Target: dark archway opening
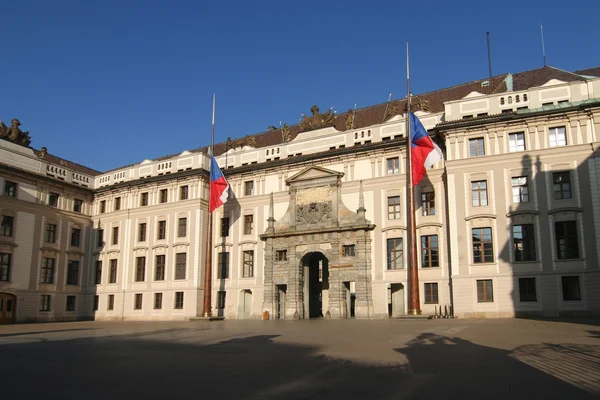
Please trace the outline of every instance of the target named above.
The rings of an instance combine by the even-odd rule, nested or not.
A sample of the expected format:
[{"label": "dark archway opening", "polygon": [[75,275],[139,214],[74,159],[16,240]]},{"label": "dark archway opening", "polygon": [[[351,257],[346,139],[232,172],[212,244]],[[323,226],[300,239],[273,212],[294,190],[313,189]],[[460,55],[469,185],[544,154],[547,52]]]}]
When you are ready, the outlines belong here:
[{"label": "dark archway opening", "polygon": [[329,289],[328,259],[322,253],[316,252],[308,254],[303,257],[302,262],[304,269],[304,302],[305,318],[319,318],[323,316],[324,301],[329,300],[324,298],[323,291]]}]

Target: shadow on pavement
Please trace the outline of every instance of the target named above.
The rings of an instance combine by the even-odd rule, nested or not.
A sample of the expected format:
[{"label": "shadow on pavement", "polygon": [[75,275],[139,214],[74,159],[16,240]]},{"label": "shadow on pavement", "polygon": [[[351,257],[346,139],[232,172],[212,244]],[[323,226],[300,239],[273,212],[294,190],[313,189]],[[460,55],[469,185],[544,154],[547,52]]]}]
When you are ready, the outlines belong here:
[{"label": "shadow on pavement", "polygon": [[83,331],[94,330],[97,328],[81,328],[79,329],[74,329],[52,330],[41,331],[27,332],[22,332],[14,333],[0,334],[0,338],[5,337],[13,337],[27,335],[38,335],[43,334],[62,333],[66,332]]}]

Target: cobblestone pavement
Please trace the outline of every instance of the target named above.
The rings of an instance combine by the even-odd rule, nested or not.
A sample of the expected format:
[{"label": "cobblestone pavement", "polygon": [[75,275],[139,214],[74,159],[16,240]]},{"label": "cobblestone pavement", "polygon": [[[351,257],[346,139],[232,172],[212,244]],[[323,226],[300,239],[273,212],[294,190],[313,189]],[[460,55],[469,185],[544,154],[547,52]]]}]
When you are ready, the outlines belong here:
[{"label": "cobblestone pavement", "polygon": [[591,319],[558,321],[511,319],[477,320],[360,320],[161,322],[88,322],[0,326],[0,359],[1,399],[174,399],[457,399],[591,399],[600,397],[600,320]]}]

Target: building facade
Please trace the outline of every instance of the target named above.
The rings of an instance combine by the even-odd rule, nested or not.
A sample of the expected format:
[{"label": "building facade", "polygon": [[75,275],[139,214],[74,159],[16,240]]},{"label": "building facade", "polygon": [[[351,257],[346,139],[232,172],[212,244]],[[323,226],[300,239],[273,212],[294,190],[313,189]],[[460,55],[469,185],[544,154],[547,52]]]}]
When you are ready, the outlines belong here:
[{"label": "building facade", "polygon": [[[424,315],[447,309],[457,317],[589,315],[600,313],[600,157],[598,153],[600,122],[600,68],[572,72],[548,67],[476,81],[413,97],[414,111],[444,152],[444,160],[435,165],[415,189],[419,290]],[[263,318],[266,311],[270,319],[337,318],[389,318],[405,314],[408,306],[405,123],[406,98],[338,115],[313,107],[302,123],[215,145],[214,153],[231,187],[229,200],[213,213],[212,260],[213,314],[240,319]],[[29,147],[27,135],[14,126],[0,133],[0,169],[2,229],[0,233],[0,316],[3,322],[82,319],[151,320],[185,319],[202,315],[208,215],[208,160],[205,147],[101,173]]]}]

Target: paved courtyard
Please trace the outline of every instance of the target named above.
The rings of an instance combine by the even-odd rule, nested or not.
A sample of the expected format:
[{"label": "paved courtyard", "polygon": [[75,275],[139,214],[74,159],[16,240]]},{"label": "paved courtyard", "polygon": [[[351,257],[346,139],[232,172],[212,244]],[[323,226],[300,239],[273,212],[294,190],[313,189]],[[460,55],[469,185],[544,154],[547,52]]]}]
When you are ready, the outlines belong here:
[{"label": "paved courtyard", "polygon": [[482,320],[386,320],[372,321],[350,320],[181,322],[89,322],[0,326],[0,399],[203,399],[495,399],[597,399],[600,395],[600,320],[546,321],[514,319]]}]

